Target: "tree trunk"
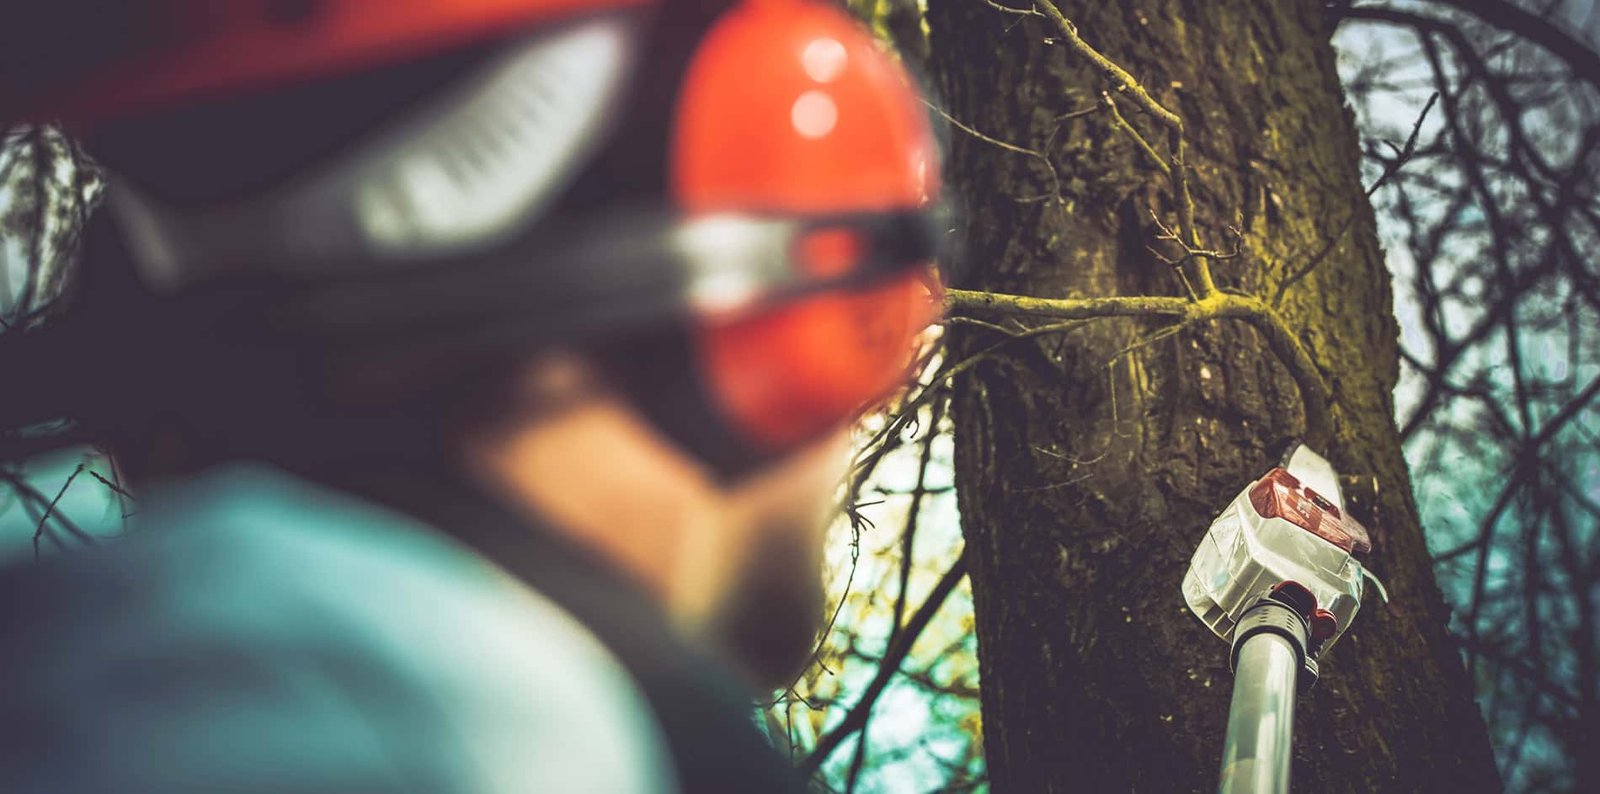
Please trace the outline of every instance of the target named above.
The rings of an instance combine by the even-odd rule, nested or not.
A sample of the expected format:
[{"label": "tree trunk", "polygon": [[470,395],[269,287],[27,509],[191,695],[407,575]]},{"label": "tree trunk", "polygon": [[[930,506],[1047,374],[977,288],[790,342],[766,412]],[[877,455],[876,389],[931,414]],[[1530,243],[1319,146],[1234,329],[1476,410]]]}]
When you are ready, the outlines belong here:
[{"label": "tree trunk", "polygon": [[[976,601],[986,754],[995,791],[1197,791],[1215,788],[1231,681],[1223,643],[1186,611],[1178,586],[1209,520],[1245,485],[1270,467],[1274,447],[1305,432],[1306,420],[1295,383],[1251,325],[1215,319],[1151,341],[1157,317],[1092,320],[1071,332],[1005,342],[992,328],[952,325],[952,355],[957,359],[994,349],[955,383],[957,485]],[[1212,265],[1220,286],[1266,296],[1333,238],[1340,240],[1316,269],[1289,292],[1281,310],[1331,387],[1333,440],[1323,451],[1347,477],[1346,491],[1375,535],[1368,566],[1388,585],[1387,606],[1371,590],[1351,632],[1323,659],[1322,682],[1297,710],[1293,776],[1297,791],[1479,791],[1499,787],[1486,733],[1446,625],[1448,613],[1435,584],[1391,410],[1399,351],[1389,280],[1361,183],[1356,131],[1335,72],[1335,59],[1319,3],[1150,0],[1139,3],[1059,3],[1085,40],[1122,66],[1187,123],[1197,225],[1207,248],[1230,249],[1229,224],[1244,232],[1243,255]],[[1105,111],[1062,119],[1064,113],[1095,108],[1109,78],[1063,44],[1048,19],[1003,13],[982,0],[929,0],[930,70],[950,116],[971,130],[952,129],[948,181],[968,209],[965,288],[1044,297],[1187,294],[1175,271],[1145,250],[1156,243],[1151,211],[1170,225],[1176,214],[1166,182]],[[1163,130],[1124,99],[1119,108],[1160,149]],[[1053,169],[995,141],[1047,153]]]}]

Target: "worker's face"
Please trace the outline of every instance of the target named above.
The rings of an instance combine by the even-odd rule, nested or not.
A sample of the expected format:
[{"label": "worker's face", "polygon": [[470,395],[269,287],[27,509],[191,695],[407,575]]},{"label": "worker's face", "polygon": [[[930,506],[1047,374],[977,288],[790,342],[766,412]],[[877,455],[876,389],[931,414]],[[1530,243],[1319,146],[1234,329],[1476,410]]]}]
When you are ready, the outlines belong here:
[{"label": "worker's face", "polygon": [[671,616],[736,661],[754,684],[780,686],[807,661],[823,614],[822,547],[825,529],[848,458],[848,430],[841,430],[734,484],[717,482],[704,467],[653,429],[624,398],[606,386],[580,358],[553,353],[529,364],[501,420],[463,434],[465,464],[493,487],[555,529],[596,551],[659,595]]},{"label": "worker's face", "polygon": [[841,431],[739,486],[734,496],[749,534],[742,559],[711,622],[712,631],[758,686],[777,688],[788,684],[810,659],[824,615],[823,564],[823,537],[836,503],[836,493],[848,463],[848,433]]}]

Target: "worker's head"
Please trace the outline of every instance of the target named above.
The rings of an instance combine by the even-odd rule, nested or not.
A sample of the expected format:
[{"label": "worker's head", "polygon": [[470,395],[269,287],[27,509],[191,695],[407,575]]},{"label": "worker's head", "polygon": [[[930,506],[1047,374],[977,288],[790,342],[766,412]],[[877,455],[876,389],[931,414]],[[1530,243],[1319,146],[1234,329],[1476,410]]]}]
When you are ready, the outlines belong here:
[{"label": "worker's head", "polygon": [[[775,613],[817,614],[818,508],[831,494],[844,459],[837,441],[854,415],[905,380],[916,338],[936,309],[928,209],[938,168],[923,110],[900,67],[847,15],[820,0],[668,1],[606,0],[355,0],[111,3],[99,22],[139,32],[141,45],[99,47],[97,59],[52,70],[49,91],[9,86],[14,101],[50,109],[82,132],[108,170],[108,217],[90,249],[121,260],[163,317],[207,318],[212,364],[255,371],[253,356],[285,359],[296,385],[270,387],[213,372],[199,391],[149,400],[227,450],[330,462],[386,453],[395,433],[439,434],[424,445],[527,497],[544,518],[582,534],[606,534],[626,565],[651,566],[652,553],[686,555],[674,575],[693,579],[653,583],[692,619],[725,637],[753,668],[771,668],[812,626]],[[654,549],[646,525],[689,516],[699,543]],[[252,416],[302,402],[351,432]]]}]

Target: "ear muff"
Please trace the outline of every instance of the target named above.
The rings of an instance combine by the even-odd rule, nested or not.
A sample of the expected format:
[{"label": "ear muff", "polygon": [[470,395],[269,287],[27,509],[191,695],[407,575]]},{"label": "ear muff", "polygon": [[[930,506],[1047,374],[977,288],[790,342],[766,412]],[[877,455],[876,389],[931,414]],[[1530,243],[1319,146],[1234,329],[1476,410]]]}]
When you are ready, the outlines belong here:
[{"label": "ear muff", "polygon": [[739,429],[743,438],[767,451],[783,450],[817,437],[906,381],[917,335],[937,316],[927,272],[909,271],[889,281],[860,290],[824,294],[747,317],[703,323],[695,332],[702,374],[723,413]]},{"label": "ear muff", "polygon": [[[910,79],[855,20],[831,5],[805,0],[748,0],[719,19],[701,43],[684,78],[672,155],[672,188],[676,202],[692,215],[734,211],[798,214],[895,212],[928,204],[937,167],[932,135]],[[909,263],[901,272],[854,289],[833,291],[731,317],[702,318],[691,332],[702,384],[714,409],[748,445],[769,454],[794,447],[838,425],[904,381],[918,334],[936,317],[939,295],[927,263]],[[790,258],[816,277],[836,277],[858,266],[849,235],[813,234]]]}]

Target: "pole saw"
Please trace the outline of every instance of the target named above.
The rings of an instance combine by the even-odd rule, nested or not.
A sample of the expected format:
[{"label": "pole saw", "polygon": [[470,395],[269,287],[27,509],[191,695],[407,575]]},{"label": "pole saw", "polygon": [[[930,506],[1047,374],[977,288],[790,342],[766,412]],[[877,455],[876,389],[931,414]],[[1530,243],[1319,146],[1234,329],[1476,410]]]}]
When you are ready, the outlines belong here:
[{"label": "pole saw", "polygon": [[1277,467],[1246,487],[1211,525],[1193,557],[1181,588],[1189,609],[1219,637],[1231,643],[1230,663],[1235,676],[1223,753],[1219,791],[1223,794],[1287,793],[1295,698],[1309,691],[1319,677],[1318,660],[1349,627],[1360,606],[1365,580],[1372,579],[1382,596],[1382,587],[1356,558],[1370,550],[1368,531],[1348,514],[1336,471],[1327,460],[1302,444],[1296,444]]}]

